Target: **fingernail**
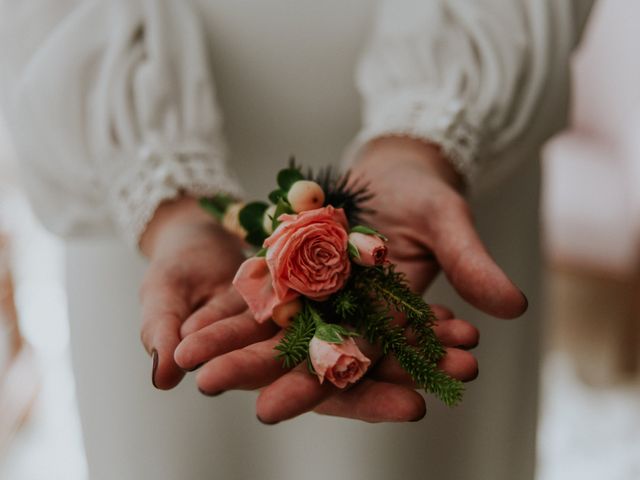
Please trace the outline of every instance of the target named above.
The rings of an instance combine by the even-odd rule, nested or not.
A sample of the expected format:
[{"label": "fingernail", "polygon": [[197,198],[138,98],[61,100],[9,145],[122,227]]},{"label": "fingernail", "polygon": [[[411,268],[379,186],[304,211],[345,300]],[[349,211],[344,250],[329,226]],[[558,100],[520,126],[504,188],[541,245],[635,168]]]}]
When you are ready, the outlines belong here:
[{"label": "fingernail", "polygon": [[413,423],[421,421],[426,415],[426,408],[419,416],[409,421],[412,422],[414,422]]},{"label": "fingernail", "polygon": [[198,364],[195,366],[189,369],[183,369],[188,372],[192,372],[199,369],[199,368],[203,366],[205,362],[201,362],[203,363]]},{"label": "fingernail", "polygon": [[278,421],[272,422],[268,422],[261,419],[259,415],[256,415],[257,420],[261,423],[265,425],[272,426],[270,425],[275,425],[279,423]]},{"label": "fingernail", "polygon": [[152,373],[151,377],[152,383],[155,388],[159,388],[158,387],[155,380],[155,376],[158,365],[158,353],[156,349],[152,349]]},{"label": "fingernail", "polygon": [[526,311],[528,309],[529,303],[528,299],[525,293],[521,290],[520,291],[524,299],[525,303],[525,305],[524,310]]},{"label": "fingernail", "polygon": [[223,390],[219,391],[211,393],[211,392],[204,391],[204,390],[198,387],[198,389],[202,395],[209,397],[216,397],[220,395],[226,391]]},{"label": "fingernail", "polygon": [[475,348],[478,346],[479,342],[476,342],[470,345],[458,345],[453,348],[464,350],[467,351]]}]

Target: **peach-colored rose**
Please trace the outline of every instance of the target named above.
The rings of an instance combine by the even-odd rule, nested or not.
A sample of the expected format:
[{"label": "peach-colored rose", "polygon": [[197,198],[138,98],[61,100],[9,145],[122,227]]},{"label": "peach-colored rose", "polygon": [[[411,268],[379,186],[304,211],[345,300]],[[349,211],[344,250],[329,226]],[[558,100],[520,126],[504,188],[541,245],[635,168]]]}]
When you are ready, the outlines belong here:
[{"label": "peach-colored rose", "polygon": [[387,255],[387,247],[384,241],[379,236],[370,234],[365,234],[357,232],[352,232],[349,236],[349,240],[357,249],[360,256],[359,258],[353,258],[353,261],[358,264],[364,266],[370,266],[381,265],[386,261]]},{"label": "peach-colored rose", "polygon": [[300,295],[290,290],[282,299],[277,296],[272,284],[271,277],[265,257],[252,257],[245,261],[240,267],[232,283],[244,299],[257,322],[261,323],[270,319],[273,311],[277,306],[290,302]]},{"label": "peach-colored rose", "polygon": [[371,362],[358,348],[353,338],[347,338],[340,344],[326,342],[314,336],[309,345],[309,354],[311,362],[322,384],[325,378],[338,387],[343,388],[349,384],[357,382],[366,372]]},{"label": "peach-colored rose", "polygon": [[348,245],[347,220],[343,210],[327,206],[293,215],[284,214],[279,217],[281,223],[271,236],[265,240],[264,245],[268,249],[266,259],[272,277],[273,287],[278,298],[282,299],[290,296],[293,291],[317,301],[324,300],[342,288],[348,279],[351,267],[347,249]]}]

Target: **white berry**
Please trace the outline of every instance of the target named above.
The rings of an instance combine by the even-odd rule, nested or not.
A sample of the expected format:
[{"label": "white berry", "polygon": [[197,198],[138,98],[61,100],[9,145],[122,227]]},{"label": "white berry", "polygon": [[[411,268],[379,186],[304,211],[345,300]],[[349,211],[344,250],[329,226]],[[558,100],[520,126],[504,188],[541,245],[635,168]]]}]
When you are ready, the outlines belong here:
[{"label": "white berry", "polygon": [[265,232],[269,235],[273,232],[273,218],[275,214],[276,209],[276,205],[272,205],[264,212],[263,223],[263,228]]},{"label": "white berry", "polygon": [[315,182],[307,180],[301,180],[294,183],[291,187],[287,195],[287,198],[294,212],[298,213],[319,208],[323,206],[325,199],[325,195],[320,185]]}]

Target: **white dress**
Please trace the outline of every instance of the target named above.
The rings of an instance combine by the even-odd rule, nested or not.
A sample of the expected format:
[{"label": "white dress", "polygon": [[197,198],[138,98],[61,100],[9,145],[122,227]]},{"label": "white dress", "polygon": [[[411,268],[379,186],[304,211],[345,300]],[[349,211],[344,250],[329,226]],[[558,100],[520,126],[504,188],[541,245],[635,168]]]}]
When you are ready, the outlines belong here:
[{"label": "white dress", "polygon": [[[537,323],[539,314],[537,231],[538,145],[564,121],[567,60],[590,3],[566,0],[431,0],[374,2],[361,0],[311,2],[307,0],[123,0],[103,1],[57,0],[53,2],[0,0],[0,97],[23,167],[25,184],[36,212],[51,230],[67,238],[67,270],[73,361],[91,479],[326,479],[527,479],[533,476],[537,385]],[[463,406],[449,410],[431,400],[426,421],[403,425],[371,425],[310,415],[272,427],[260,425],[253,416],[255,394],[231,391],[215,399],[200,396],[189,378],[171,393],[155,391],[150,382],[150,361],[139,344],[137,291],[144,265],[132,247],[159,202],[184,191],[197,195],[223,190],[239,192],[237,177],[253,198],[267,193],[276,169],[293,153],[306,166],[337,162],[347,144],[347,163],[367,140],[385,134],[409,135],[440,143],[454,164],[474,185],[491,185],[473,200],[480,232],[498,261],[529,296],[531,309],[523,319],[510,323],[489,319],[461,304],[442,282],[429,291],[428,300],[445,302],[481,327],[480,378],[470,386]],[[365,103],[360,119],[358,92]],[[502,183],[484,181],[509,175]],[[115,233],[129,242],[125,247]]]}]

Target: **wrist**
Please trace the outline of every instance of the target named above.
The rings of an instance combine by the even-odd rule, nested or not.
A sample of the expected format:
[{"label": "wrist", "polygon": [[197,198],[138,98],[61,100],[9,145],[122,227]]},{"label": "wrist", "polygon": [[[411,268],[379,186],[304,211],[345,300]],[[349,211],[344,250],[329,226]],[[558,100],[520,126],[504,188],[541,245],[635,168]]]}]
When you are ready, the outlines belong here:
[{"label": "wrist", "polygon": [[176,227],[183,228],[188,225],[207,224],[215,223],[212,217],[202,210],[196,198],[186,196],[166,201],[160,204],[156,210],[152,218],[146,227],[140,238],[139,245],[141,251],[147,257],[151,257],[161,242],[161,238],[163,233]]},{"label": "wrist", "polygon": [[462,192],[465,188],[464,179],[455,169],[451,163],[442,152],[439,146],[422,140],[404,136],[385,136],[371,140],[365,147],[360,159],[368,164],[377,164],[384,165],[389,168],[396,168],[398,163],[411,164],[427,170],[433,175],[457,191]]}]

